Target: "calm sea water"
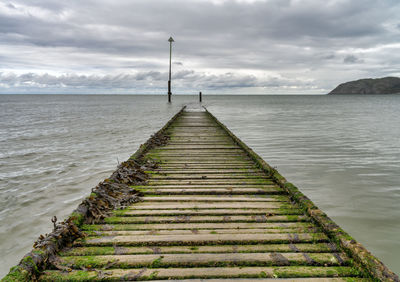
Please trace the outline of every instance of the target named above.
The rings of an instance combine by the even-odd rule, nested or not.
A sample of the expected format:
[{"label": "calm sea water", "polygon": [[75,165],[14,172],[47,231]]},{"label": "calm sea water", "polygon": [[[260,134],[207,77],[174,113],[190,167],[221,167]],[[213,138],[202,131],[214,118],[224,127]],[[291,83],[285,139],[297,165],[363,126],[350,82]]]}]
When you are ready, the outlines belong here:
[{"label": "calm sea water", "polygon": [[[400,113],[400,95],[379,96],[204,96],[202,103],[236,134],[288,179],[295,184],[321,208],[349,233],[362,243],[394,271],[400,274]],[[120,161],[126,160],[150,135],[156,131],[185,104],[194,107],[198,106],[196,96],[174,96],[171,106],[166,103],[166,97],[156,96],[67,95],[0,95],[0,277],[6,274],[32,246],[38,236],[51,231],[51,217],[56,215],[60,220],[70,214],[97,183],[110,175]]]}]

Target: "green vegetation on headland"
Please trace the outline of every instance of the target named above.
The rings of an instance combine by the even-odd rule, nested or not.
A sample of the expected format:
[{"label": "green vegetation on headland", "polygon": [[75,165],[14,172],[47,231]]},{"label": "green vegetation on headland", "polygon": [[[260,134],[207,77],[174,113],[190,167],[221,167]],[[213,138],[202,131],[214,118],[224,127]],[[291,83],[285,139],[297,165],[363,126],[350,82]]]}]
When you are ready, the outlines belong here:
[{"label": "green vegetation on headland", "polygon": [[400,94],[400,78],[396,77],[383,77],[385,78],[371,79],[363,79],[342,83],[328,94],[336,94],[340,95],[351,94]]}]

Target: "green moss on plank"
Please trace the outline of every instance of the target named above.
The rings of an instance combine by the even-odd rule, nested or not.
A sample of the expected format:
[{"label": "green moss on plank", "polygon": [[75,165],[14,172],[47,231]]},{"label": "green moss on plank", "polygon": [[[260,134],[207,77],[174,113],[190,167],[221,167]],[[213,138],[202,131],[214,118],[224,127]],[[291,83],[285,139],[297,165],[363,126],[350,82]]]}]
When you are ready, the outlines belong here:
[{"label": "green moss on plank", "polygon": [[162,259],[165,257],[161,256],[160,257],[156,259],[151,262],[150,267],[155,268],[160,267],[162,264]]},{"label": "green moss on plank", "polygon": [[66,272],[50,271],[46,271],[41,275],[40,280],[41,281],[51,282],[66,281],[93,281],[97,280],[98,277],[97,272],[93,271],[76,270],[78,271]]},{"label": "green moss on plank", "polygon": [[163,159],[159,154],[155,153],[151,153],[153,152],[149,153],[146,156],[146,160],[151,160],[157,162],[159,162]]},{"label": "green moss on plank", "polygon": [[322,268],[304,267],[298,266],[300,267],[281,267],[274,269],[273,276],[275,278],[296,278],[319,277],[337,277],[356,276],[359,274],[355,269],[346,267],[326,267]]},{"label": "green moss on plank", "polygon": [[148,280],[152,280],[156,279],[159,273],[159,271],[154,271],[148,276]]},{"label": "green moss on plank", "polygon": [[108,217],[104,219],[104,222],[107,223],[122,222],[123,222],[126,220],[122,217],[110,216],[112,217]]},{"label": "green moss on plank", "polygon": [[59,256],[87,256],[106,255],[114,255],[115,253],[115,248],[112,246],[108,246],[104,247],[76,247],[60,252]]},{"label": "green moss on plank", "polygon": [[131,185],[130,187],[129,185],[129,187],[138,191],[138,192],[142,192],[143,193],[149,190],[147,187],[142,185],[140,186]]},{"label": "green moss on plank", "polygon": [[114,210],[113,213],[114,216],[125,216],[128,211],[129,213],[129,209],[122,209],[118,210]]},{"label": "green moss on plank", "polygon": [[27,269],[28,268],[32,269],[34,273],[38,273],[38,268],[34,261],[33,262],[33,258],[30,256],[26,256],[21,260],[20,264],[24,265],[24,267],[25,265]]},{"label": "green moss on plank", "polygon": [[268,278],[268,276],[266,272],[265,271],[261,271],[258,276],[258,278]]},{"label": "green moss on plank", "polygon": [[298,215],[287,215],[287,220],[290,221],[299,221],[299,219]]},{"label": "green moss on plank", "polygon": [[35,249],[31,252],[36,255],[41,255],[39,256],[44,255],[45,255],[45,252],[43,250],[39,249]]},{"label": "green moss on plank", "polygon": [[87,231],[98,231],[102,230],[102,226],[100,225],[99,225],[83,224],[81,227],[82,230]]},{"label": "green moss on plank", "polygon": [[77,256],[65,257],[61,257],[60,262],[63,265],[68,266],[72,266],[75,268],[100,268],[105,266],[106,264],[114,262],[116,260],[109,259],[111,260],[106,260],[97,256],[90,256],[84,255],[86,256]]},{"label": "green moss on plank", "polygon": [[29,281],[31,276],[28,271],[23,269],[19,266],[15,266],[11,268],[9,272],[1,281],[3,282],[28,281]]},{"label": "green moss on plank", "polygon": [[73,212],[70,216],[70,218],[74,224],[78,227],[79,227],[83,224],[84,220],[84,215],[80,213],[76,212]]}]

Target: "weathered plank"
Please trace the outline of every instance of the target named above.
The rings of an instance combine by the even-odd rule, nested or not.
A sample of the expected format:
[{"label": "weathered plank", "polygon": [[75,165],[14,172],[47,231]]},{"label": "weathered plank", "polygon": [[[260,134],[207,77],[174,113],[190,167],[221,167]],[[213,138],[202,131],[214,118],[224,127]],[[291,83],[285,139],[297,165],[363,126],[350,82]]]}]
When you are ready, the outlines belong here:
[{"label": "weathered plank", "polygon": [[96,224],[90,225],[84,225],[83,228],[85,230],[97,230],[101,231],[120,230],[161,230],[180,229],[178,230],[187,229],[191,230],[212,229],[227,229],[231,228],[239,230],[240,229],[253,229],[257,228],[270,229],[276,228],[277,229],[285,228],[283,229],[294,228],[313,228],[316,226],[309,222],[300,222],[297,221],[293,222],[256,222],[258,223],[250,222],[237,222],[231,223],[232,222],[213,223],[184,223],[156,224],[147,223],[145,224],[104,224],[100,225]]},{"label": "weathered plank", "polygon": [[249,244],[272,243],[285,243],[318,242],[324,242],[328,241],[328,237],[322,233],[300,233],[294,234],[290,233],[286,234],[268,234],[270,233],[260,234],[240,234],[240,236],[232,236],[232,234],[202,234],[180,235],[146,235],[124,236],[116,236],[88,237],[81,241],[77,240],[76,245],[100,246],[117,244],[125,246],[128,245],[132,246],[151,245],[159,246],[178,245],[202,245],[225,244]]},{"label": "weathered plank", "polygon": [[59,255],[63,256],[77,256],[110,255],[119,254],[117,255],[140,254],[167,254],[190,253],[246,253],[279,252],[321,253],[330,253],[335,250],[331,245],[324,243],[295,243],[287,244],[281,243],[283,244],[278,244],[236,245],[187,246],[183,245],[177,246],[154,246],[140,247],[124,246],[126,247],[113,246],[77,247],[67,249]]},{"label": "weathered plank", "polygon": [[297,228],[279,228],[265,229],[267,228],[259,229],[254,228],[250,229],[202,229],[200,230],[195,228],[190,230],[186,229],[162,230],[140,230],[102,231],[86,231],[87,235],[92,236],[123,236],[146,235],[180,235],[203,234],[232,234],[236,235],[240,234],[259,233],[283,233],[287,234],[291,233],[295,234],[300,233],[313,233],[320,232],[320,230],[313,228],[304,228],[301,227]]},{"label": "weathered plank", "polygon": [[258,215],[257,213],[252,215],[226,215],[222,216],[216,215],[201,216],[203,215],[185,216],[143,216],[127,217],[121,216],[117,216],[105,218],[105,222],[110,224],[123,223],[176,223],[183,222],[187,223],[202,222],[278,222],[276,221],[283,222],[308,221],[308,217],[301,215],[274,215],[268,216],[264,214]]},{"label": "weathered plank", "polygon": [[[224,196],[218,195],[214,196],[210,195],[201,195],[179,196],[180,195],[174,196],[159,196],[146,196],[142,197],[142,201],[145,202],[151,201],[152,202],[177,202],[175,201],[183,202],[205,202],[203,201],[210,202],[289,202],[287,198],[283,196],[267,195],[236,195]],[[154,204],[155,207],[158,204]],[[133,209],[136,205],[132,207]]]},{"label": "weathered plank", "polygon": [[291,266],[283,267],[275,266],[273,267],[208,267],[206,270],[204,267],[196,268],[153,268],[131,269],[109,269],[103,272],[87,270],[76,270],[68,272],[57,271],[51,270],[45,271],[41,277],[41,281],[79,281],[83,277],[88,280],[90,279],[95,280],[105,279],[122,280],[144,280],[167,279],[202,278],[243,278],[247,277],[256,278],[262,278],[267,277],[272,278],[303,277],[330,277],[334,278],[341,277],[353,277],[357,275],[352,267],[321,267]]},{"label": "weathered plank", "polygon": [[158,209],[152,210],[148,209],[140,210],[135,210],[123,211],[118,213],[119,215],[128,216],[134,216],[155,215],[159,216],[168,215],[180,216],[187,215],[193,216],[198,215],[254,215],[292,215],[300,215],[304,212],[300,209],[291,208],[285,209],[250,209],[252,208],[244,209],[236,209],[232,208],[226,209],[221,208],[201,209],[196,208],[178,209],[172,210],[170,209]]},{"label": "weathered plank", "polygon": [[303,253],[218,253],[209,254],[205,253],[187,254],[164,254],[160,255],[156,254],[114,255],[98,255],[94,260],[92,256],[65,256],[60,258],[59,263],[66,266],[76,269],[90,265],[96,268],[103,268],[112,262],[114,267],[121,268],[160,267],[187,267],[228,266],[270,266],[277,265],[281,266],[298,265],[331,266],[348,265],[348,259],[346,255],[337,253],[315,253],[306,255]]},{"label": "weathered plank", "polygon": [[151,210],[163,210],[172,209],[176,210],[181,209],[233,209],[237,210],[244,209],[251,209],[255,211],[254,209],[259,209],[264,210],[268,213],[271,208],[271,212],[276,209],[286,209],[295,208],[291,204],[279,202],[251,202],[253,201],[245,202],[235,202],[231,201],[227,202],[220,201],[212,202],[205,202],[201,201],[193,202],[175,202],[159,203],[148,201],[140,202],[133,206],[129,207],[129,209],[137,211],[138,210],[148,209]]}]

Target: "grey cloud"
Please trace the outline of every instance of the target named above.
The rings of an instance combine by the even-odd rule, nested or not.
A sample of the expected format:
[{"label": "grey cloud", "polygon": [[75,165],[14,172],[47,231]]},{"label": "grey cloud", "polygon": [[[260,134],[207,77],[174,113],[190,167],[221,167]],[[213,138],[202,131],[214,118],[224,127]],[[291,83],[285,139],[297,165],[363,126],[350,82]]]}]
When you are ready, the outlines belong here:
[{"label": "grey cloud", "polygon": [[363,60],[362,60],[357,57],[353,55],[348,55],[344,57],[343,62],[347,64],[363,63]]},{"label": "grey cloud", "polygon": [[[200,86],[206,83],[215,89],[230,87],[275,87],[272,77],[278,78],[283,77],[302,86],[307,87],[304,81],[315,81],[309,88],[322,90],[361,75],[376,76],[386,75],[400,63],[400,59],[393,51],[381,50],[374,53],[369,52],[368,57],[359,73],[345,69],[346,65],[363,62],[362,50],[382,45],[397,43],[398,36],[384,26],[387,21],[399,22],[400,7],[398,1],[352,0],[329,0],[322,2],[318,0],[273,0],[248,3],[241,1],[226,1],[217,5],[209,1],[163,0],[112,1],[108,0],[63,1],[41,0],[13,0],[0,4],[0,41],[2,65],[0,71],[36,72],[67,73],[84,73],[89,85],[98,87],[94,78],[90,80],[91,74],[98,72],[97,77],[105,86],[121,84],[124,89],[124,82],[111,74],[108,84],[104,84],[106,74],[122,73],[135,82],[151,82],[157,91],[158,80],[161,86],[168,67],[168,38],[171,34],[176,41],[173,46],[173,70],[175,78],[191,82],[182,85],[197,85],[196,79],[201,79]],[[61,84],[59,75],[52,86],[71,87],[72,76]],[[361,49],[360,53],[349,55],[343,58],[343,54],[350,53],[352,49]],[[260,83],[260,72],[270,78]],[[22,13],[8,12],[4,9],[16,10]],[[138,74],[132,79],[131,70]],[[183,73],[189,69],[196,73]],[[249,76],[243,76],[242,72],[248,72]],[[283,82],[278,79],[277,88]],[[78,74],[74,80],[80,81]],[[36,78],[30,78],[38,83]]]},{"label": "grey cloud", "polygon": [[7,3],[6,6],[11,9],[16,9],[16,7],[11,3]]},{"label": "grey cloud", "polygon": [[145,72],[139,73],[134,76],[135,80],[149,80],[158,81],[165,80],[166,75],[164,73],[164,76],[161,72],[151,71],[149,72]]},{"label": "grey cloud", "polygon": [[[247,48],[259,43],[266,43],[277,40],[291,40],[306,37],[318,38],[323,37],[329,38],[358,37],[384,32],[379,21],[384,19],[385,13],[377,12],[375,8],[386,8],[372,0],[362,5],[356,1],[328,1],[328,5],[321,5],[319,1],[261,1],[250,4],[229,1],[217,6],[209,2],[164,0],[150,3],[146,1],[123,2],[114,5],[109,1],[73,1],[64,7],[65,10],[70,9],[74,11],[69,19],[49,25],[49,21],[42,18],[29,17],[21,22],[19,18],[2,17],[3,26],[7,26],[9,32],[25,35],[27,42],[43,46],[76,46],[82,48],[99,48],[111,51],[115,49],[124,52],[126,48],[136,52],[148,48],[152,50],[161,50],[160,36],[166,36],[171,32],[182,38],[181,43],[192,47],[196,43],[198,52],[204,52],[201,47],[209,47],[212,52],[222,44],[236,43],[229,48],[243,47]],[[54,1],[41,1],[38,7],[47,8]],[[61,14],[64,9],[58,6],[54,13]]]},{"label": "grey cloud", "polygon": [[328,55],[324,55],[320,58],[327,60],[330,60],[335,58],[335,55],[334,54],[330,54]]},{"label": "grey cloud", "polygon": [[[139,72],[135,74],[99,75],[83,75],[69,74],[59,75],[27,73],[22,74],[8,73],[0,73],[0,93],[7,93],[7,89],[13,88],[19,92],[28,88],[31,89],[45,91],[53,91],[59,89],[58,93],[63,93],[66,88],[71,93],[80,93],[84,92],[97,93],[96,91],[111,93],[116,90],[117,94],[121,89],[135,92],[139,89],[148,89],[150,84],[155,89],[163,91],[165,88],[167,72]],[[240,75],[230,72],[218,75],[212,74],[208,74],[191,70],[183,70],[174,74],[172,78],[174,87],[186,92],[192,89],[205,89],[209,90],[238,88],[267,87],[271,88],[297,86],[307,86],[309,82],[297,80],[293,80],[286,78],[270,77],[258,78],[253,75]]]}]

